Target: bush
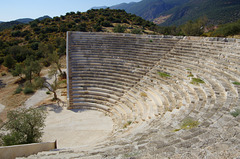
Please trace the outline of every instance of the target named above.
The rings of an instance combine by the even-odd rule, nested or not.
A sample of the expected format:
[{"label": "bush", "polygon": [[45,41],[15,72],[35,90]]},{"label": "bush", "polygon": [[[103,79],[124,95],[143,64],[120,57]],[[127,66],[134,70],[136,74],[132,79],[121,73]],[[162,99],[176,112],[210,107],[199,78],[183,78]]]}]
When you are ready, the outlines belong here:
[{"label": "bush", "polygon": [[240,82],[233,82],[234,85],[240,85]]},{"label": "bush", "polygon": [[23,144],[33,143],[40,142],[41,137],[43,133],[42,131],[44,126],[45,126],[44,121],[46,117],[46,111],[45,111],[41,109],[35,109],[29,108],[31,109],[22,109],[11,111],[9,112],[7,116],[9,120],[9,121],[6,125],[6,127],[9,133],[1,137],[3,141],[5,146]]},{"label": "bush", "polygon": [[142,33],[141,29],[134,29],[130,32],[133,34],[142,34]]},{"label": "bush", "polygon": [[10,55],[8,55],[4,57],[4,60],[3,65],[8,68],[10,69],[14,68],[14,67],[16,63],[16,62],[12,56]]},{"label": "bush", "polygon": [[194,76],[190,71],[189,74],[187,77],[194,77]]},{"label": "bush", "polygon": [[126,27],[119,24],[117,25],[113,28],[113,32],[116,33],[124,33],[126,29]]},{"label": "bush", "polygon": [[158,72],[159,76],[162,77],[171,77],[168,73],[162,72]]},{"label": "bush", "polygon": [[25,87],[23,91],[25,95],[26,94],[30,94],[34,93],[34,92],[33,88],[29,87]]},{"label": "bush", "polygon": [[239,21],[231,23],[225,24],[221,26],[217,29],[214,31],[212,36],[222,36],[224,37],[232,35],[238,35],[240,32],[240,19]]},{"label": "bush", "polygon": [[18,94],[22,92],[22,87],[19,87],[15,90],[14,94]]},{"label": "bush", "polygon": [[205,83],[202,79],[198,78],[192,78],[192,81],[189,83],[197,85],[201,83]]},{"label": "bush", "polygon": [[236,110],[230,113],[233,117],[238,117],[236,116],[240,115],[240,109],[234,109]]},{"label": "bush", "polygon": [[105,27],[112,27],[111,23],[108,21],[104,21],[100,23],[102,24],[101,25]]}]

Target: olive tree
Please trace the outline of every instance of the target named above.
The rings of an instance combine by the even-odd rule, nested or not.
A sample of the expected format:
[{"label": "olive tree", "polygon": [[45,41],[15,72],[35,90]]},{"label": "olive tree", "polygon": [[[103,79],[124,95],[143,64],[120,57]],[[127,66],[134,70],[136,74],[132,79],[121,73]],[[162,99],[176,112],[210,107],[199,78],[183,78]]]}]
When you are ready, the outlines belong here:
[{"label": "olive tree", "polygon": [[28,109],[22,109],[10,111],[7,115],[9,121],[6,124],[6,129],[7,129],[9,133],[5,135],[2,136],[2,139],[5,146],[22,144],[35,143],[40,142],[42,137],[43,133],[42,131],[45,125],[44,120],[45,122],[46,117],[46,113],[47,112],[42,109],[36,108],[35,109],[32,108]]}]

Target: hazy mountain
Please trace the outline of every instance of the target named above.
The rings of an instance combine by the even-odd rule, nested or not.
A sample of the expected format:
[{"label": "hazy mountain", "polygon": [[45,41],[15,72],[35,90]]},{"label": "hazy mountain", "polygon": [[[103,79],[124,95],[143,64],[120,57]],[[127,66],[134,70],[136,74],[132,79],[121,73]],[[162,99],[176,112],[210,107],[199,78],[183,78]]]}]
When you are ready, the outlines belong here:
[{"label": "hazy mountain", "polygon": [[93,7],[90,9],[105,9],[109,7],[106,6],[101,6],[97,7]]},{"label": "hazy mountain", "polygon": [[20,19],[14,20],[19,22],[22,23],[28,23],[34,20],[35,19],[27,18],[22,18]]},{"label": "hazy mountain", "polygon": [[217,24],[222,23],[226,23],[230,22],[235,21],[240,18],[240,0],[143,0],[139,2],[124,3],[117,5],[112,6],[109,8],[116,9],[123,9],[130,13],[138,15],[147,20],[153,21],[158,24],[165,25],[180,25],[186,22],[186,21],[198,19],[199,17],[206,16],[210,21],[210,23]]},{"label": "hazy mountain", "polygon": [[41,20],[48,19],[46,18],[52,19],[50,16],[46,15],[38,18],[37,19],[41,21]]},{"label": "hazy mountain", "polygon": [[[4,30],[5,29],[10,28],[16,25],[21,24],[27,24],[32,21],[36,19],[26,18],[22,18],[20,19],[19,19],[7,22],[0,22],[0,31]],[[46,15],[38,18],[37,19],[41,21],[42,20],[48,18],[52,19],[51,18],[51,17]]]}]

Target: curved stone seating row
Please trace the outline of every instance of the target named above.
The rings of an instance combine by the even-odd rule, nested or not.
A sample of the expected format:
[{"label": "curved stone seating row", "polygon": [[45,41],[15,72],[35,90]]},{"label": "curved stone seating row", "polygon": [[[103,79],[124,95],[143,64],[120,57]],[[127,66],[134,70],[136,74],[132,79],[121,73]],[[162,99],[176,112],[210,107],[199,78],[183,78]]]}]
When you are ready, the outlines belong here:
[{"label": "curved stone seating row", "polygon": [[[162,46],[161,49],[156,49],[156,44],[149,41],[149,44],[146,44],[146,39],[139,40],[131,37],[128,39],[116,37],[107,36],[103,39],[102,36],[97,36],[93,38],[88,36],[84,36],[84,32],[79,39],[72,35],[72,43],[67,47],[72,47],[72,49],[69,49],[71,53],[68,58],[72,62],[69,63],[71,75],[70,80],[71,78],[72,90],[68,92],[76,92],[80,90],[79,87],[83,87],[86,89],[91,88],[92,90],[94,86],[86,85],[80,82],[81,80],[88,81],[94,80],[97,84],[99,80],[99,82],[110,83],[113,87],[117,80],[117,82],[129,88],[131,88],[134,83],[138,82],[141,78],[143,74],[142,73],[146,73],[148,69],[154,65],[153,60],[157,61],[160,56],[166,49],[170,50],[169,45],[166,45],[166,47]],[[100,83],[100,89],[94,89],[97,91],[104,91],[106,87],[102,88]],[[70,99],[70,104],[74,103],[74,100],[79,101],[76,98]],[[112,68],[117,68],[122,71],[112,71]],[[105,68],[99,72],[98,66]],[[130,70],[135,72],[129,72],[129,65],[131,66]],[[131,49],[125,49],[127,45]],[[93,44],[91,40],[97,41]],[[121,69],[121,66],[123,66],[126,69]],[[133,57],[138,54],[138,58]],[[134,74],[136,74],[136,78],[134,80]],[[78,86],[75,84],[79,80]],[[93,97],[92,102],[96,102],[93,99],[96,97]],[[142,50],[139,54],[140,47]],[[107,96],[105,101],[108,101]],[[79,50],[81,53],[77,54]],[[153,52],[155,53],[149,53],[149,51]],[[142,108],[142,110],[148,110],[143,108]],[[116,56],[116,59],[112,58]],[[74,69],[75,66],[78,69]],[[97,68],[95,72],[94,71],[95,68]],[[90,74],[86,73],[90,71]],[[114,93],[113,91],[108,93]],[[85,98],[89,98],[86,95]],[[124,90],[119,90],[122,92]],[[130,102],[134,103],[133,101]]]},{"label": "curved stone seating row", "polygon": [[[219,97],[219,93],[218,93],[219,90],[217,91],[217,93]],[[204,95],[200,99],[205,96]],[[214,84],[214,82],[211,83]],[[218,87],[221,87],[221,86],[218,86]],[[203,90],[202,92],[204,92]],[[210,102],[211,104],[212,102]],[[210,118],[209,116],[208,118]],[[216,84],[215,87],[216,87]],[[212,108],[215,109],[215,108]],[[222,89],[222,90],[224,90]],[[222,88],[223,88],[223,87]],[[196,90],[196,89],[195,89]],[[204,105],[204,104],[203,105]]]}]

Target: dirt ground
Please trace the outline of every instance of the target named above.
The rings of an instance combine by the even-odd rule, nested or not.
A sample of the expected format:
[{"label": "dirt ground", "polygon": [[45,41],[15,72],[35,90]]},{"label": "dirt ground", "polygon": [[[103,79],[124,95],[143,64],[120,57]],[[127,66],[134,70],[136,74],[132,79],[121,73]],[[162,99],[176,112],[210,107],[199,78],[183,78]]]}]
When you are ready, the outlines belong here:
[{"label": "dirt ground", "polygon": [[[15,90],[17,89],[19,85],[20,77],[14,77],[8,72],[7,68],[1,65],[0,68],[0,102],[1,106],[0,111],[0,121],[6,121],[7,116],[7,112],[11,110],[15,109],[23,105],[33,94],[27,95],[26,95],[22,92],[18,94],[14,94]],[[61,57],[60,61],[62,65],[62,68],[66,68],[66,56],[62,56],[64,57]],[[44,68],[41,72],[41,76],[46,76],[48,73],[48,68]],[[44,95],[46,91],[45,90],[43,91],[42,89],[41,95],[44,96],[45,99],[47,95],[45,95]],[[66,86],[64,86],[61,90],[62,92],[66,92]],[[45,103],[41,100],[38,100],[39,103]],[[52,96],[50,95],[48,95],[48,96]],[[37,104],[36,102],[35,105]],[[26,106],[29,107],[31,106]],[[0,124],[1,126],[1,122]]]},{"label": "dirt ground", "polygon": [[[14,77],[9,73],[7,71],[3,66],[1,66],[0,71],[0,104],[4,105],[6,107],[1,111],[0,112],[0,119],[4,121],[6,120],[7,113],[8,111],[16,108],[17,107],[21,106],[31,95],[26,95],[23,93],[18,94],[14,94],[15,91],[18,86],[18,85],[16,82],[18,81],[19,77]],[[2,73],[6,73],[6,75],[2,76]]]}]

